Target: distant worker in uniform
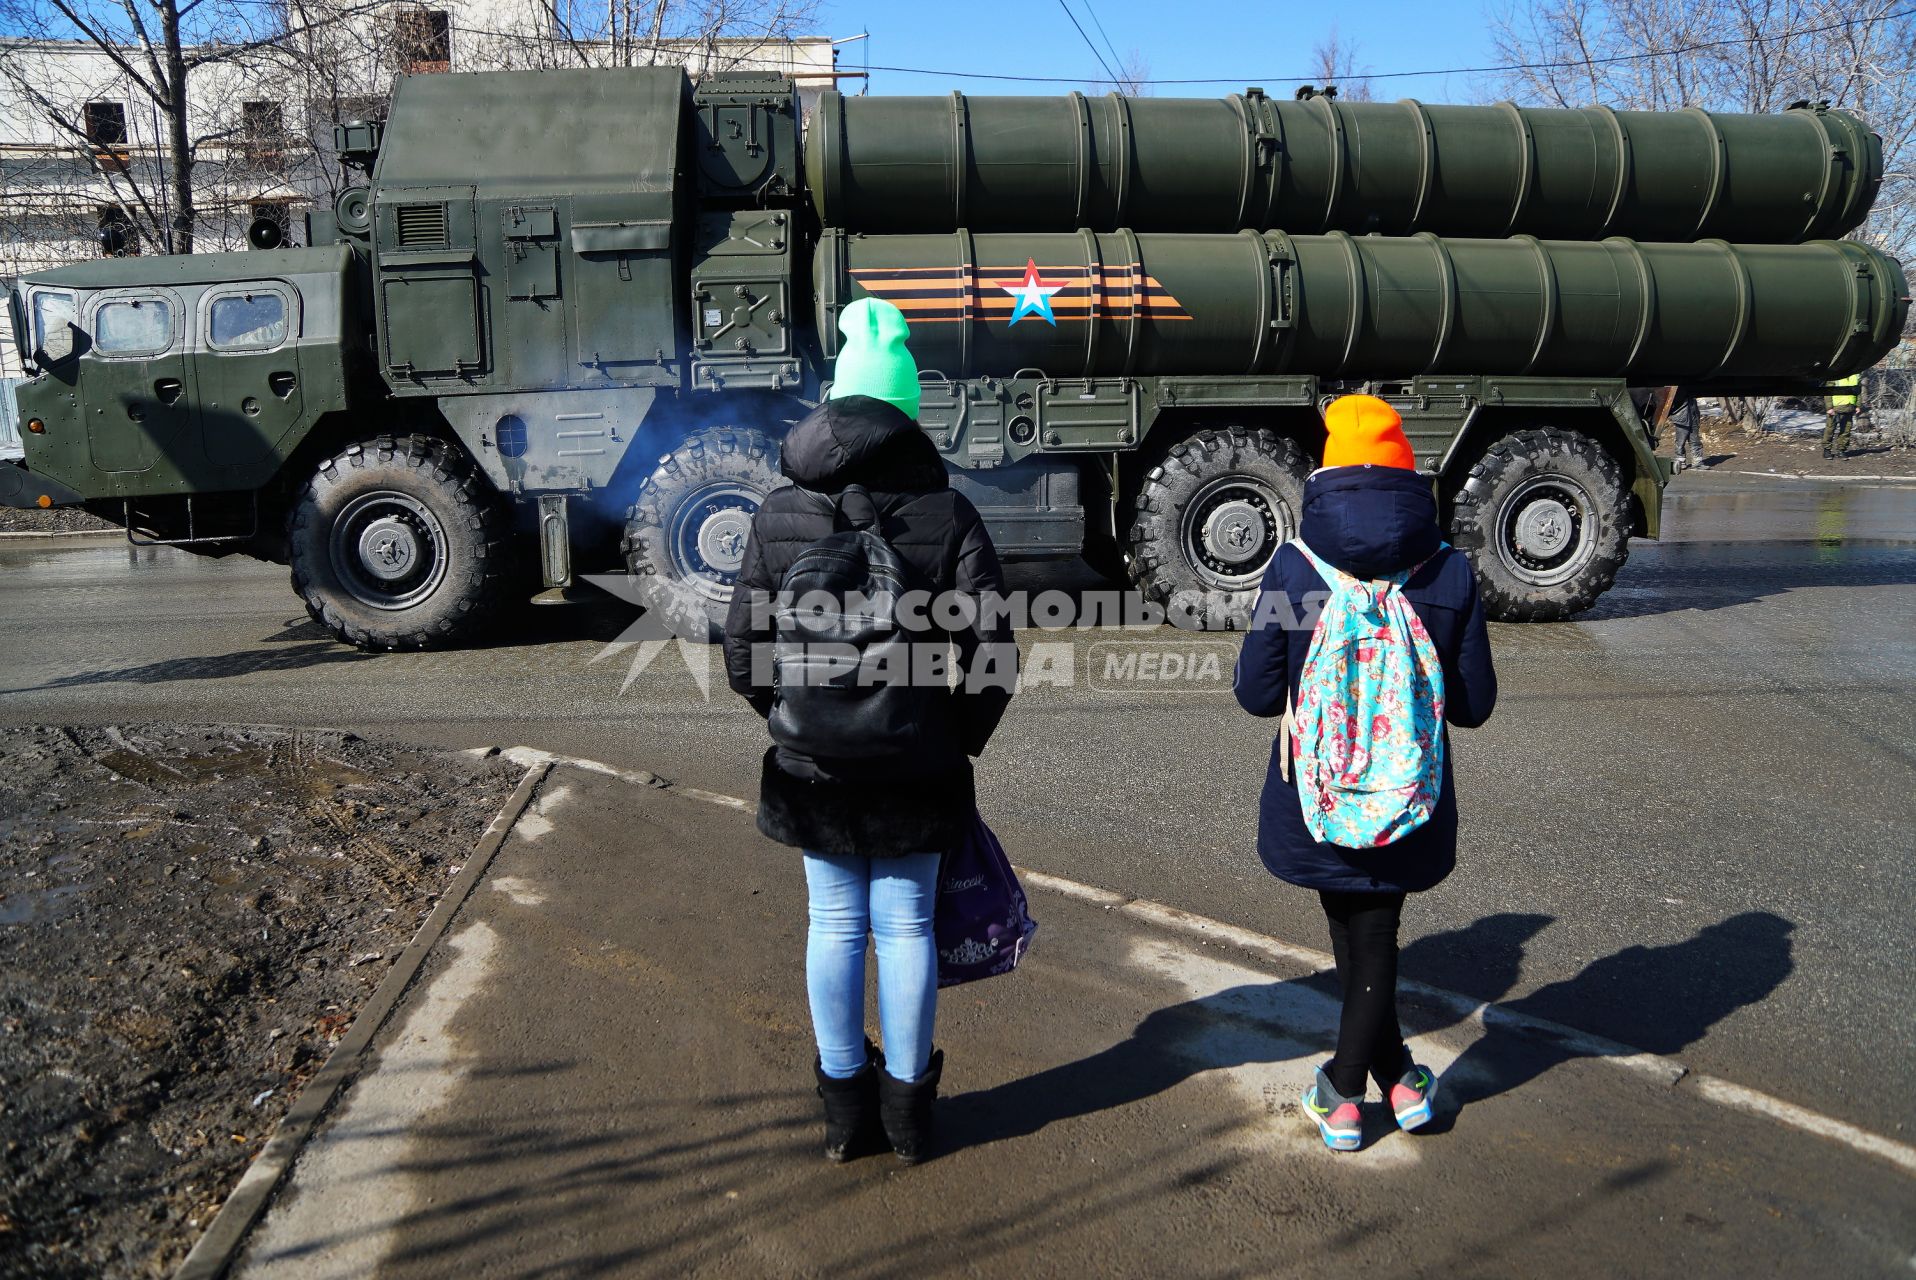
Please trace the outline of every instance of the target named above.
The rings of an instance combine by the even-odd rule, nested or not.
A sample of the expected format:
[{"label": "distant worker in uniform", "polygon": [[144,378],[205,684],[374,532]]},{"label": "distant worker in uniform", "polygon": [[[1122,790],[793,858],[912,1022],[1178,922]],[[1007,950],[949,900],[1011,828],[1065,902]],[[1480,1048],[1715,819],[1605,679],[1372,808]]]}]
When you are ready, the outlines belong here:
[{"label": "distant worker in uniform", "polygon": [[1403,1129],[1431,1121],[1437,1076],[1413,1059],[1402,1037],[1397,1008],[1398,933],[1407,895],[1431,889],[1446,878],[1456,863],[1458,812],[1446,724],[1472,729],[1489,719],[1498,694],[1483,606],[1467,556],[1446,544],[1428,476],[1419,472],[1396,409],[1381,399],[1357,394],[1338,398],[1327,408],[1324,465],[1307,479],[1299,537],[1281,547],[1267,567],[1233,684],[1239,705],[1254,716],[1281,717],[1261,796],[1257,848],[1273,875],[1318,894],[1325,913],[1343,1002],[1335,1052],[1302,1095],[1302,1106],[1330,1149],[1349,1152],[1362,1146],[1361,1108],[1371,1081]]},{"label": "distant worker in uniform", "polygon": [[1833,389],[1827,398],[1826,426],[1822,439],[1822,456],[1827,459],[1847,456],[1852,428],[1858,404],[1859,373],[1834,381]]},{"label": "distant worker in uniform", "polygon": [[[1678,387],[1667,417],[1673,429],[1675,454],[1673,470],[1680,471],[1687,466],[1694,468],[1704,466],[1704,456],[1701,441],[1699,405],[1689,388]],[[1695,460],[1685,462],[1691,456]]]}]

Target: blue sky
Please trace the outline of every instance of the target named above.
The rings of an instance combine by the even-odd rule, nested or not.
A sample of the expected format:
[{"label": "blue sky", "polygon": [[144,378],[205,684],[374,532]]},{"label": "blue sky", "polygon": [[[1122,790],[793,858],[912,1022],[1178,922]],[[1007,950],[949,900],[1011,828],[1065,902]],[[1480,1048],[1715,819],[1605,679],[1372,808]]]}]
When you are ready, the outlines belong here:
[{"label": "blue sky", "polygon": [[[1226,77],[1218,84],[1157,87],[1158,95],[1211,97],[1258,83],[1274,94],[1288,94],[1312,68],[1311,49],[1337,25],[1341,40],[1357,42],[1359,63],[1377,73],[1485,65],[1495,61],[1484,20],[1484,0],[1358,0],[1354,3],[1246,4],[1238,0],[1067,0],[1101,50],[1104,44],[1086,9],[1092,9],[1119,55],[1138,48],[1155,78]],[[869,29],[871,40],[841,49],[842,70],[870,65],[1086,78],[1105,74],[1057,0],[826,0],[819,27],[839,39]],[[885,94],[939,94],[953,88],[992,93],[1057,93],[1085,85],[953,79],[874,70],[871,92]],[[1372,89],[1383,100],[1411,96],[1433,101],[1474,100],[1485,95],[1480,76],[1437,76],[1379,82]]]}]

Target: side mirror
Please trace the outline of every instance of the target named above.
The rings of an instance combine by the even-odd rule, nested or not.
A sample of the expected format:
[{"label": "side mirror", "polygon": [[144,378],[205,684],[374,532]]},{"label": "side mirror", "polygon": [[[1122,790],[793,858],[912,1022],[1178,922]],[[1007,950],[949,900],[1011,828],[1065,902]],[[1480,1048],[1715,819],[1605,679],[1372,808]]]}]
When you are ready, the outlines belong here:
[{"label": "side mirror", "polygon": [[76,350],[78,330],[72,322],[65,322],[53,328],[46,334],[44,343],[33,351],[33,362],[42,369],[47,369],[70,358]]}]

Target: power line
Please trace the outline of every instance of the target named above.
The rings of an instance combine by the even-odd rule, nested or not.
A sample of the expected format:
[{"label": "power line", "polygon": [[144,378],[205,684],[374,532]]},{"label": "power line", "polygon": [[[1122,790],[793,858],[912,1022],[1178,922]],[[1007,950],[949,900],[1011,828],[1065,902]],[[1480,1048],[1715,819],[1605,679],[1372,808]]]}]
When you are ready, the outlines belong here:
[{"label": "power line", "polygon": [[1094,56],[1110,78],[1109,83],[1119,83],[1119,79],[1111,67],[1064,0],[1059,0],[1059,4]]},{"label": "power line", "polygon": [[[1838,21],[1776,33],[1696,42],[1659,50],[1594,58],[1566,59],[1556,61],[1374,73],[1352,78],[1367,81],[1523,71],[1564,70],[1622,64],[1670,57],[1717,48],[1753,45],[1815,35],[1876,22],[1886,22],[1916,14],[1916,6],[1887,13]],[[1035,76],[872,64],[870,71],[945,77],[957,79],[1062,84],[1083,83],[1087,77]],[[1148,78],[1130,82],[1111,74],[1110,79],[1093,83],[1156,85],[1209,85],[1312,80],[1316,73],[1301,75],[1259,75],[1192,78]]]},{"label": "power line", "polygon": [[1122,63],[1122,59],[1116,50],[1108,35],[1103,27],[1092,0],[1083,0],[1085,7],[1114,62]]}]

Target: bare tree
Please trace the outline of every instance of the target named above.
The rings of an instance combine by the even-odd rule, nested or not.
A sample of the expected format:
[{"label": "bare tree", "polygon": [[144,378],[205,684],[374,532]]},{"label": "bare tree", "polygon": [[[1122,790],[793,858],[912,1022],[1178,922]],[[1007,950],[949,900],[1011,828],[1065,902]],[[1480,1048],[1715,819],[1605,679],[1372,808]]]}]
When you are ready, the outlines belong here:
[{"label": "bare tree", "polygon": [[819,16],[820,0],[529,0],[525,21],[511,24],[510,30],[490,30],[468,25],[463,30],[467,69],[527,67],[687,65],[691,73],[757,68],[776,46],[810,32]]},{"label": "bare tree", "polygon": [[1137,97],[1150,96],[1153,91],[1150,79],[1150,64],[1140,50],[1133,48],[1128,50],[1116,69],[1116,82],[1111,86],[1115,91],[1126,96]]},{"label": "bare tree", "polygon": [[[323,12],[293,18],[289,9],[250,0],[0,0],[0,28],[45,33],[42,41],[13,41],[0,48],[0,72],[13,99],[25,105],[77,154],[91,158],[138,237],[173,252],[192,252],[200,216],[200,192],[194,178],[203,147],[235,139],[242,125],[217,103],[202,102],[197,93],[211,75],[224,91],[236,88],[241,78],[213,73],[238,66],[314,27],[343,22],[373,9],[375,0],[329,4]],[[154,137],[151,157],[136,157],[129,137],[150,116]],[[68,75],[49,74],[59,63],[46,54],[54,41],[91,56],[64,64]],[[118,116],[88,115],[88,104],[109,95],[121,110]]]},{"label": "bare tree", "polygon": [[[1906,260],[1916,248],[1916,25],[1916,13],[1896,0],[1502,0],[1490,21],[1499,61],[1514,65],[1494,86],[1516,101],[1556,106],[1602,103],[1625,109],[1667,110],[1693,106],[1722,111],[1773,112],[1803,100],[1852,109],[1882,135],[1886,178],[1869,217],[1851,236]],[[1766,398],[1735,397],[1723,401],[1729,420],[1759,434],[1777,405]]]},{"label": "bare tree", "polygon": [[1311,56],[1313,69],[1318,84],[1326,87],[1335,86],[1341,99],[1367,102],[1373,99],[1371,83],[1367,77],[1370,67],[1358,63],[1360,47],[1356,41],[1342,39],[1338,26],[1334,23],[1325,39],[1314,46]]},{"label": "bare tree", "polygon": [[1602,102],[1619,108],[1664,110],[1694,106],[1723,111],[1772,112],[1804,99],[1854,110],[1883,136],[1887,176],[1873,212],[1856,237],[1903,258],[1916,248],[1916,17],[1902,0],[1511,0],[1502,0],[1490,21],[1499,61],[1518,67],[1498,77],[1495,88],[1517,101],[1562,107]]}]

